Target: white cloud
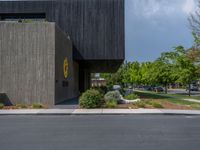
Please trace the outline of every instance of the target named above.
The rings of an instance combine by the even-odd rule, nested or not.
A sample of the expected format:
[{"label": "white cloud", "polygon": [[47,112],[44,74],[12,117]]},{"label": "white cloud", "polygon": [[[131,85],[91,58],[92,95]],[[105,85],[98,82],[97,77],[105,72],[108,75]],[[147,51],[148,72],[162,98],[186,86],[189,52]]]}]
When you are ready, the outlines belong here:
[{"label": "white cloud", "polygon": [[135,15],[143,17],[150,18],[156,16],[171,16],[183,14],[183,13],[187,15],[188,14],[194,11],[196,7],[196,0],[127,0],[129,12],[130,10],[132,14]]},{"label": "white cloud", "polygon": [[142,61],[153,60],[157,58],[160,53],[164,51],[169,50],[174,46],[181,44],[186,47],[190,47],[193,43],[193,39],[191,35],[191,31],[189,27],[189,23],[187,19],[189,13],[192,13],[195,9],[197,0],[126,0],[126,24],[125,22],[126,28],[126,59],[131,60],[135,60]]},{"label": "white cloud", "polygon": [[187,14],[193,13],[194,12],[196,8],[196,4],[195,0],[185,0],[185,1],[182,6],[183,13],[184,12]]},{"label": "white cloud", "polygon": [[160,4],[155,0],[150,1],[143,1],[143,4],[141,4],[145,6],[144,2],[145,3],[146,2],[146,6],[148,7],[144,7],[144,15],[148,17],[154,15],[159,12],[160,8]]}]

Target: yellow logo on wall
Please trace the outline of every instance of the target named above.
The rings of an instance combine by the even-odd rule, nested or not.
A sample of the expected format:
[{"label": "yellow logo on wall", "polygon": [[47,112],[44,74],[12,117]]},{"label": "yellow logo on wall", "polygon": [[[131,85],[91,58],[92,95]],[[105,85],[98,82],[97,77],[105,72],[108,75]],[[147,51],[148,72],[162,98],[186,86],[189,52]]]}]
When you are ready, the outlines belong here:
[{"label": "yellow logo on wall", "polygon": [[64,60],[63,66],[64,78],[66,79],[68,76],[68,59],[66,57]]}]

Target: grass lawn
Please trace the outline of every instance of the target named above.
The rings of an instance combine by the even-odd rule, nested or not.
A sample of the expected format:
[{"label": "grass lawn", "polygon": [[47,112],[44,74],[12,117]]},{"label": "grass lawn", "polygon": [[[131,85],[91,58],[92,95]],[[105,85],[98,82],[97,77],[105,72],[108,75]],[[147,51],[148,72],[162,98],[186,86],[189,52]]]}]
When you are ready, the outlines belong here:
[{"label": "grass lawn", "polygon": [[[183,100],[181,99],[185,98],[189,98],[188,97],[184,97],[181,95],[169,94],[158,94],[154,92],[144,91],[135,91],[135,95],[136,93],[143,101],[147,106],[152,103],[158,103],[162,105],[164,107],[162,108],[173,109],[196,109],[200,110],[200,103],[191,102]],[[150,107],[151,109],[151,104]]]},{"label": "grass lawn", "polygon": [[173,94],[157,93],[149,91],[136,91],[135,93],[141,96],[149,98],[158,99],[167,99],[165,98],[170,99],[175,99],[179,100],[184,99],[191,99],[200,100],[200,96],[192,96],[177,94]]},{"label": "grass lawn", "polygon": [[179,98],[180,98],[184,99],[183,98],[187,99],[191,99],[200,100],[200,96],[191,96],[178,94],[167,94],[167,95]]}]

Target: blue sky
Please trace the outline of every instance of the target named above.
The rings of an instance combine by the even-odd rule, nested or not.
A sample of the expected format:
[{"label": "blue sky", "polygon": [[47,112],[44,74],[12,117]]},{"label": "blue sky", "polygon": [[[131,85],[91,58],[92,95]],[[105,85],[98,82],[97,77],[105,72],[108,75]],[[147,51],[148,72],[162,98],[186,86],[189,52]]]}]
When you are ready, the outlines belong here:
[{"label": "blue sky", "polygon": [[137,61],[141,62],[148,61],[152,61],[156,59],[163,51],[170,51],[174,46],[178,45],[182,45],[188,49],[193,43],[193,38],[192,38],[188,20],[187,19],[190,13],[194,12],[196,8],[196,0],[125,0],[125,38],[126,44],[125,42],[126,52],[126,60],[131,61]]}]

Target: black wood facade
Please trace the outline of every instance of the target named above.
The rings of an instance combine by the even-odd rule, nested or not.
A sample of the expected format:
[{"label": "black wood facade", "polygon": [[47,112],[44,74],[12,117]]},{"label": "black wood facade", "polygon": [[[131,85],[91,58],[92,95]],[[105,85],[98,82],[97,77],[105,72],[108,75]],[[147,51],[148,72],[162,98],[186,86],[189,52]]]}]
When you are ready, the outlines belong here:
[{"label": "black wood facade", "polygon": [[[115,71],[124,60],[124,0],[55,0],[33,1],[18,1],[0,1],[0,16],[7,14],[13,15],[18,14],[27,14],[27,16],[36,14],[38,15],[45,16],[46,20],[50,22],[55,22],[65,33],[69,34],[71,39],[73,43],[73,52],[74,60],[78,61],[84,67],[88,69],[92,72],[97,72]],[[96,62],[99,65],[95,65]]]}]

